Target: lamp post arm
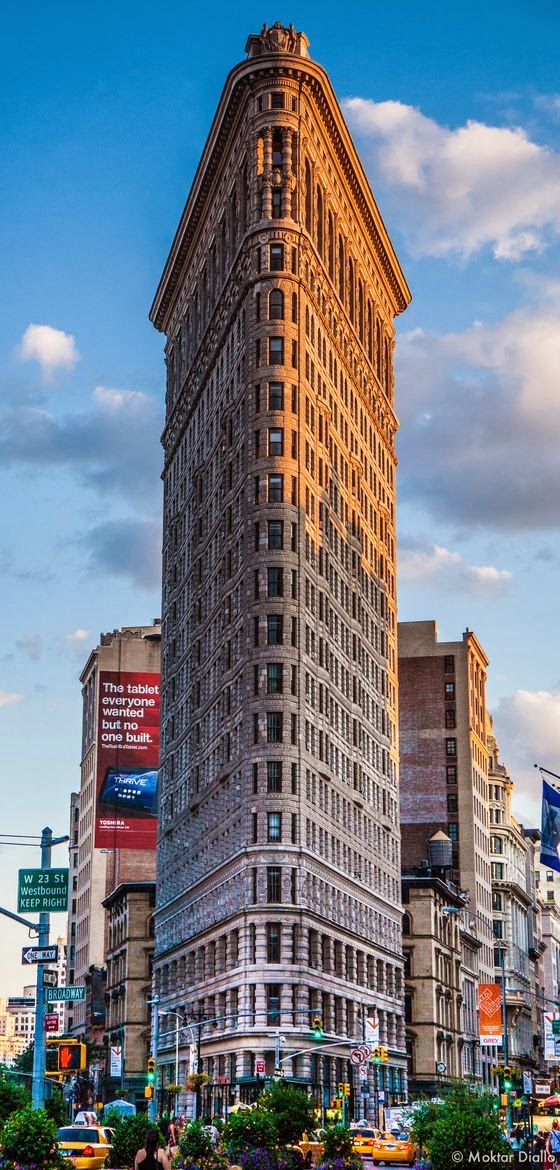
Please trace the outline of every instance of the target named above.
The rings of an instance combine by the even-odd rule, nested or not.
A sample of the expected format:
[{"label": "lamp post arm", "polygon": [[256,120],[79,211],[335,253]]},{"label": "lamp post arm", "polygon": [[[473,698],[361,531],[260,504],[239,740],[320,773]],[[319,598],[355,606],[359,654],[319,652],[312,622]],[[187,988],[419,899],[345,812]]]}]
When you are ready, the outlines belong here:
[{"label": "lamp post arm", "polygon": [[42,927],[38,924],[29,922],[28,920],[15,913],[8,910],[6,908],[0,907],[0,914],[1,914],[27,927],[31,931],[38,933]]}]

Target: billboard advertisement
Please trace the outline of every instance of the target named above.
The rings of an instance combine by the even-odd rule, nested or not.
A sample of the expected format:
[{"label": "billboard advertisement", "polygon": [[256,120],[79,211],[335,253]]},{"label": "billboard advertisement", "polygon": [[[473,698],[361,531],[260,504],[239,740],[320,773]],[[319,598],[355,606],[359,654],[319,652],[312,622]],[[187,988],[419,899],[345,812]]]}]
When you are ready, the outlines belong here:
[{"label": "billboard advertisement", "polygon": [[550,1012],[543,1012],[544,1028],[544,1062],[555,1063],[560,1063],[560,1035],[556,1034],[554,1025],[560,1017],[556,1017]]},{"label": "billboard advertisement", "polygon": [[480,1030],[480,1045],[501,1045],[503,1039],[502,1016],[502,996],[501,985],[497,983],[479,984],[479,1008]]},{"label": "billboard advertisement", "polygon": [[159,761],[160,673],[100,671],[99,678],[97,724],[97,767],[95,848],[155,849],[157,824],[157,773]]}]

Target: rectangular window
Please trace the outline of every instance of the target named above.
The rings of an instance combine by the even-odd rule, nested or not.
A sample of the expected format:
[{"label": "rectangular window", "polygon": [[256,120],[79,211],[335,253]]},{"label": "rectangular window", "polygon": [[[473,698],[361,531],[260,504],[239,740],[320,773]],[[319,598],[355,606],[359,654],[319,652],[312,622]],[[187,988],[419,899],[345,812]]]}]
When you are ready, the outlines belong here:
[{"label": "rectangular window", "polygon": [[273,662],[267,664],[267,693],[271,694],[276,693],[281,694],[283,690],[283,668],[282,663]]},{"label": "rectangular window", "polygon": [[454,673],[455,668],[454,665],[454,655],[445,655],[444,658],[444,673]]},{"label": "rectangular window", "polygon": [[445,695],[446,699],[455,699],[455,683],[452,681],[445,681]]},{"label": "rectangular window", "polygon": [[269,338],[269,365],[284,365],[284,338],[281,336],[273,336]]},{"label": "rectangular window", "polygon": [[277,743],[282,742],[283,734],[283,712],[267,712],[267,743]]},{"label": "rectangular window", "polygon": [[281,218],[282,197],[282,193],[281,189],[276,187],[272,191],[272,218]]},{"label": "rectangular window", "polygon": [[283,475],[279,474],[270,474],[268,477],[268,502],[271,503],[283,502]]},{"label": "rectangular window", "polygon": [[252,888],[251,895],[253,904],[257,904],[258,896],[257,871],[256,867],[253,867],[251,873],[251,884]]},{"label": "rectangular window", "polygon": [[281,841],[282,837],[282,813],[274,811],[276,812],[267,812],[267,841],[272,842]]},{"label": "rectangular window", "polygon": [[267,902],[272,903],[282,903],[282,898],[281,879],[282,871],[280,866],[269,866],[267,869]]},{"label": "rectangular window", "polygon": [[446,780],[448,785],[457,785],[457,769],[456,765],[446,765]]},{"label": "rectangular window", "polygon": [[297,814],[292,812],[291,817],[291,840],[293,844],[297,844]]},{"label": "rectangular window", "polygon": [[277,520],[268,520],[268,549],[279,550],[283,549],[283,521]]},{"label": "rectangular window", "polygon": [[267,645],[281,645],[283,642],[283,615],[269,614],[267,617]]},{"label": "rectangular window", "polygon": [[260,431],[254,431],[254,453],[256,458],[260,458]]},{"label": "rectangular window", "polygon": [[267,792],[282,792],[282,761],[271,760],[273,761],[267,761]]},{"label": "rectangular window", "polygon": [[452,842],[458,842],[458,825],[455,821],[448,824],[448,836]]},{"label": "rectangular window", "polygon": [[447,793],[447,808],[448,812],[455,813],[458,811],[457,796],[455,793]]},{"label": "rectangular window", "polygon": [[297,745],[297,714],[293,713],[291,715],[291,741],[292,745]]},{"label": "rectangular window", "polygon": [[253,743],[258,745],[259,733],[258,718],[258,714],[254,712],[253,717]]},{"label": "rectangular window", "polygon": [[493,932],[494,938],[501,939],[503,938],[503,922],[500,920],[493,920]]},{"label": "rectangular window", "polygon": [[446,756],[451,757],[456,757],[456,738],[446,738],[445,743],[445,748]]},{"label": "rectangular window", "polygon": [[284,269],[284,252],[283,245],[279,244],[270,244],[270,271],[279,271]]},{"label": "rectangular window", "polygon": [[267,593],[269,597],[283,597],[283,571],[282,567],[273,566],[267,568]]},{"label": "rectangular window", "polygon": [[269,456],[281,456],[283,453],[283,429],[269,428],[268,431],[268,452]]},{"label": "rectangular window", "polygon": [[268,382],[268,410],[284,410],[284,382]]},{"label": "rectangular window", "polygon": [[277,963],[281,962],[281,927],[280,923],[268,923],[266,929],[267,951],[267,963]]},{"label": "rectangular window", "polygon": [[253,786],[253,794],[258,794],[258,764],[254,762],[252,766]]},{"label": "rectangular window", "polygon": [[456,726],[456,713],[455,708],[450,707],[446,708],[445,715],[445,727],[448,729],[454,729]]},{"label": "rectangular window", "polygon": [[284,93],[280,91],[273,91],[271,94],[271,109],[284,109]]},{"label": "rectangular window", "polygon": [[257,813],[253,811],[252,816],[252,840],[256,845],[258,838],[258,828]]},{"label": "rectangular window", "polygon": [[491,875],[493,880],[503,880],[504,874],[504,867],[503,863],[498,863],[492,862],[491,867]]},{"label": "rectangular window", "polygon": [[266,986],[266,996],[267,1026],[280,1025],[280,984],[271,984]]}]

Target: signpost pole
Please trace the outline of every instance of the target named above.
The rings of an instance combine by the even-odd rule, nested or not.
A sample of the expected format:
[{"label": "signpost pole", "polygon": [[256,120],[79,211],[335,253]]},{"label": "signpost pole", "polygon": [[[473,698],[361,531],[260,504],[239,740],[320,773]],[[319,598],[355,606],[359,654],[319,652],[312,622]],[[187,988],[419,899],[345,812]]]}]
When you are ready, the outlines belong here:
[{"label": "signpost pole", "polygon": [[[45,1098],[45,1080],[46,1046],[44,1020],[45,1009],[44,996],[43,965],[38,962],[37,967],[33,1069],[32,1096],[32,1107],[36,1109],[44,1107]],[[49,869],[51,864],[52,836],[52,828],[46,827],[42,830],[41,843],[41,869]],[[46,911],[41,911],[39,918],[38,946],[45,947],[49,942],[50,920],[50,913]]]}]

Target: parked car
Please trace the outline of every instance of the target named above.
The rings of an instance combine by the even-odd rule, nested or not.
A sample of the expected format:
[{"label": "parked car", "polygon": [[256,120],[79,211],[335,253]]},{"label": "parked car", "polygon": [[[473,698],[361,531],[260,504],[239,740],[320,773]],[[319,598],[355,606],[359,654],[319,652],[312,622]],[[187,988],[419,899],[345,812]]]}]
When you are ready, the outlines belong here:
[{"label": "parked car", "polygon": [[371,1157],[375,1166],[381,1163],[408,1163],[411,1167],[415,1161],[416,1147],[409,1136],[404,1133],[396,1135],[386,1131],[373,1140]]},{"label": "parked car", "polygon": [[110,1131],[105,1127],[97,1125],[72,1124],[61,1128],[57,1131],[56,1139],[58,1152],[61,1156],[68,1159],[75,1170],[101,1170],[106,1164],[112,1148],[110,1137]]}]

